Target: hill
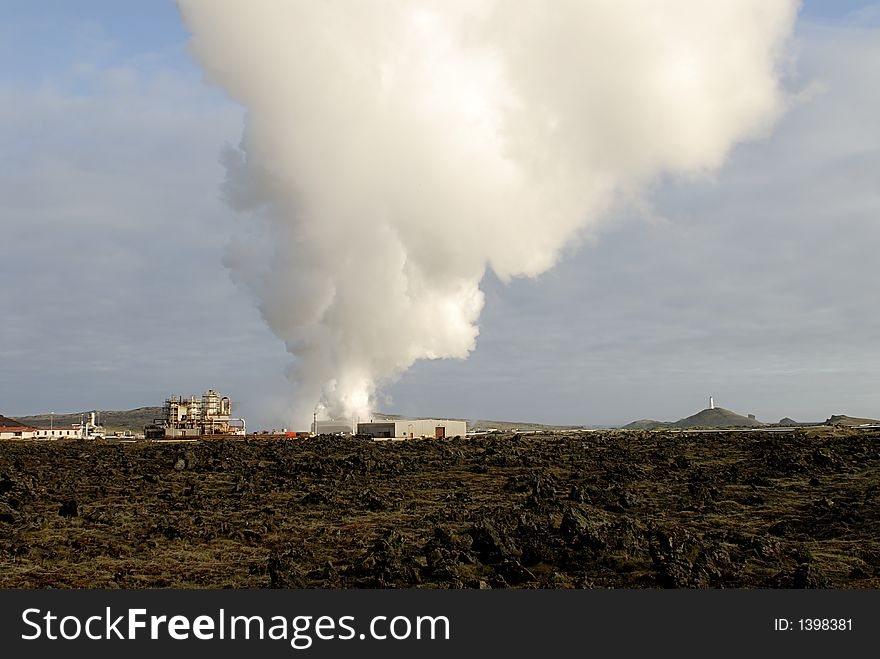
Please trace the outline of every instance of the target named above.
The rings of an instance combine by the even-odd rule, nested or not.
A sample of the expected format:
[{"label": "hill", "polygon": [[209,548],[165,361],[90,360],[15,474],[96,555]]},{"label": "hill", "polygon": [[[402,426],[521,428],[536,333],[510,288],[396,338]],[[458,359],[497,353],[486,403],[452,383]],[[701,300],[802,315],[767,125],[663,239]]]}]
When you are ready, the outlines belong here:
[{"label": "hill", "polygon": [[673,422],[664,422],[648,419],[641,419],[622,426],[623,429],[644,430],[667,428],[673,427]]},{"label": "hill", "polygon": [[779,421],[776,425],[788,427],[812,427],[816,426],[823,425],[824,422],[820,421],[796,421],[789,417],[785,417]]},{"label": "hill", "polygon": [[833,415],[825,421],[825,425],[844,426],[871,425],[876,424],[880,424],[880,421],[873,419],[852,417],[845,415]]},{"label": "hill", "polygon": [[[129,410],[97,410],[97,419],[99,424],[109,431],[124,430],[142,431],[144,426],[163,416],[163,407],[142,407]],[[88,415],[92,410],[80,412],[55,414],[51,415],[47,413],[35,415],[16,417],[17,422],[38,428],[48,428],[52,425],[56,428],[68,427],[80,423],[81,418]]]},{"label": "hill", "polygon": [[718,407],[705,409],[692,416],[674,422],[673,426],[679,428],[704,427],[710,428],[737,427],[755,427],[765,425],[756,419],[740,415],[734,412]]},{"label": "hill", "polygon": [[705,409],[693,415],[674,422],[667,422],[644,419],[632,422],[624,426],[623,429],[635,429],[646,430],[672,428],[716,428],[739,427],[756,427],[765,425],[757,420],[719,407]]},{"label": "hill", "polygon": [[0,415],[0,427],[5,427],[9,428],[16,427],[30,424],[23,424],[21,421]]}]

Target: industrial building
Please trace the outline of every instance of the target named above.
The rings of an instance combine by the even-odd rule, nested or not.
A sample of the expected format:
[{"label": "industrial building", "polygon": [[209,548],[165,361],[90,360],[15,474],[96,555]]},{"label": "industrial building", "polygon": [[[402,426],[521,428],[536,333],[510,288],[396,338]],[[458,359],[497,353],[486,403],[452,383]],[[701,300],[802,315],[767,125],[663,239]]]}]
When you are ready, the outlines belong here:
[{"label": "industrial building", "polygon": [[456,437],[465,437],[467,430],[467,421],[426,419],[408,419],[392,420],[388,419],[357,424],[357,434],[377,438],[405,438],[409,439],[429,437],[433,438]]},{"label": "industrial building", "polygon": [[339,420],[314,420],[312,426],[311,433],[315,435],[349,435],[353,434],[353,425],[351,422]]},{"label": "industrial building", "polygon": [[164,419],[155,419],[153,424],[145,426],[144,433],[146,439],[163,439],[196,438],[203,436],[243,436],[247,433],[245,419],[231,417],[231,402],[228,397],[220,395],[216,390],[208,389],[200,399],[195,397],[169,396],[164,403]]},{"label": "industrial building", "polygon": [[32,439],[35,433],[38,429],[25,425],[15,420],[4,416],[0,416],[0,439]]},{"label": "industrial building", "polygon": [[103,438],[104,434],[103,428],[96,424],[96,412],[91,412],[87,418],[81,419],[81,423],[66,427],[37,428],[24,425],[12,419],[0,416],[0,439],[40,439],[47,440],[70,439],[96,439]]}]

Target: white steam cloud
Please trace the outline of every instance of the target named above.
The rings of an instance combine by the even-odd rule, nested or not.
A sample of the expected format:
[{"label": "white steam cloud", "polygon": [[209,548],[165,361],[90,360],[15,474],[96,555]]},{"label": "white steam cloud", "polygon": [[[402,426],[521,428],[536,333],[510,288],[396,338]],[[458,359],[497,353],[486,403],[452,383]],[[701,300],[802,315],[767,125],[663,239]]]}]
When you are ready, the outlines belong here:
[{"label": "white steam cloud", "polygon": [[631,194],[660,173],[698,174],[717,168],[734,142],[766,132],[785,104],[779,81],[782,49],[796,19],[797,2],[786,0],[663,0],[501,0],[376,1],[179,0],[182,16],[193,33],[191,48],[208,77],[248,109],[241,148],[227,152],[227,195],[232,206],[254,220],[230,248],[226,260],[238,280],[254,292],[265,320],[296,358],[292,372],[297,388],[294,421],[307,424],[318,402],[333,418],[367,414],[379,387],[396,379],[418,359],[464,358],[474,349],[483,297],[479,286],[487,265],[501,278],[538,275],[554,265],[562,249],[577,242],[617,196]]}]

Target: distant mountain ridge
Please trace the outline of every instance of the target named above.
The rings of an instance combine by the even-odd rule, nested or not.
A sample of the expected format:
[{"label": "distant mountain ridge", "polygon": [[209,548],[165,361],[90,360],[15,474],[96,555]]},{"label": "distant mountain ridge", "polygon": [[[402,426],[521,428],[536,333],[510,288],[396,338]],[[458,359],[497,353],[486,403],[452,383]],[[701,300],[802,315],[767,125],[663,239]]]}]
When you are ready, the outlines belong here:
[{"label": "distant mountain ridge", "polygon": [[825,425],[850,426],[880,424],[880,421],[873,419],[852,417],[845,415],[833,415],[825,421]]},{"label": "distant mountain ridge", "polygon": [[0,427],[13,428],[17,427],[28,426],[28,424],[23,424],[21,421],[4,416],[0,414]]},{"label": "distant mountain ridge", "polygon": [[[97,410],[97,419],[99,424],[109,431],[124,430],[142,431],[144,426],[151,423],[158,418],[162,418],[164,414],[162,407],[142,407],[129,410]],[[81,418],[88,415],[92,410],[82,412],[49,414],[45,413],[36,415],[16,417],[17,422],[37,428],[64,428],[80,423]]]},{"label": "distant mountain ridge", "polygon": [[639,430],[648,430],[668,428],[674,427],[674,422],[666,422],[649,419],[641,419],[622,426],[622,429]]}]

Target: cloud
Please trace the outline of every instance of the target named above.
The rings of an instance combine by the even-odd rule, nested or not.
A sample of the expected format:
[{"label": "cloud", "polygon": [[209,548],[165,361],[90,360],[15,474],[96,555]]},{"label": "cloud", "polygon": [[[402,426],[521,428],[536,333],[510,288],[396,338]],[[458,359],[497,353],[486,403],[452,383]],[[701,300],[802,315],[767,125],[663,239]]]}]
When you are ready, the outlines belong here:
[{"label": "cloud", "polygon": [[771,421],[787,416],[814,421],[843,411],[877,418],[877,333],[880,326],[874,270],[876,246],[880,243],[880,199],[875,178],[880,169],[880,89],[873,83],[880,58],[880,35],[875,28],[803,23],[797,33],[798,58],[788,83],[795,92],[809,88],[815,91],[790,108],[769,138],[736,147],[727,164],[709,181],[666,180],[651,191],[651,214],[665,219],[653,222],[637,209],[619,213],[598,240],[536,281],[517,281],[507,288],[487,279],[487,302],[478,349],[467,364],[420,364],[391,391],[401,409],[426,409],[495,419],[516,410],[520,418],[573,423],[622,423],[637,417],[680,418],[700,408],[710,393],[724,406]]},{"label": "cloud", "polygon": [[719,6],[691,0],[662,3],[504,2],[250,3],[180,0],[181,13],[193,33],[192,50],[208,77],[248,108],[240,157],[228,163],[233,208],[254,211],[259,228],[269,234],[267,251],[255,243],[232,250],[226,261],[256,297],[265,320],[295,358],[298,422],[306,422],[317,402],[342,418],[367,414],[379,387],[395,380],[418,359],[465,358],[473,351],[484,297],[479,284],[487,267],[503,280],[540,275],[595,227],[619,195],[631,194],[660,174],[699,176],[720,166],[733,143],[765,134],[783,109],[778,66],[796,12],[796,2],[739,2]]}]

